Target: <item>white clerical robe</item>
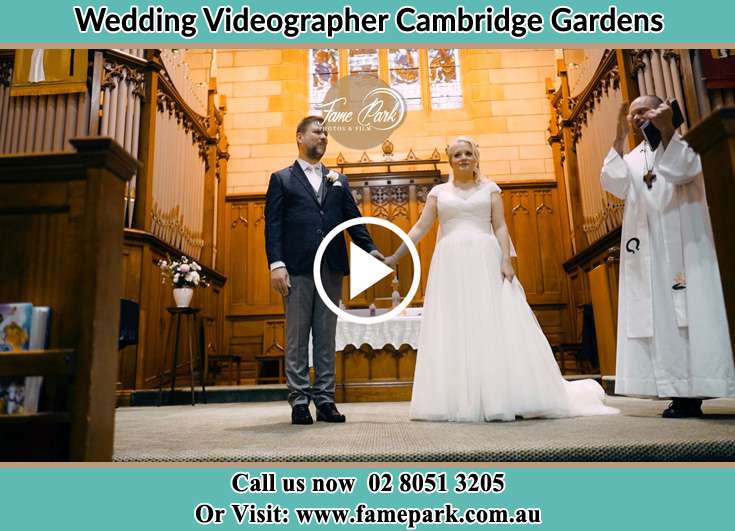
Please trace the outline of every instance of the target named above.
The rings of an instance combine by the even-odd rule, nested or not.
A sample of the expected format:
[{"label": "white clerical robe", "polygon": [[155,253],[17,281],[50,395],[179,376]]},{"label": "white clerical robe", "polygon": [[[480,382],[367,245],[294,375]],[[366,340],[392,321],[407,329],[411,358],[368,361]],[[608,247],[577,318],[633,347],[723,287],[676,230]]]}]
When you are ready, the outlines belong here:
[{"label": "white clerical robe", "polygon": [[[667,397],[716,397],[735,396],[735,372],[722,291],[699,157],[679,135],[675,134],[665,149],[661,143],[654,153],[645,142],[621,158],[613,148],[605,158],[601,176],[602,185],[609,192],[625,201],[620,254],[619,297],[615,391],[619,394]],[[656,177],[649,191],[643,178],[649,168]]]},{"label": "white clerical robe", "polygon": [[31,62],[29,74],[29,82],[40,82],[45,81],[44,64],[44,49],[33,49],[31,58]]}]

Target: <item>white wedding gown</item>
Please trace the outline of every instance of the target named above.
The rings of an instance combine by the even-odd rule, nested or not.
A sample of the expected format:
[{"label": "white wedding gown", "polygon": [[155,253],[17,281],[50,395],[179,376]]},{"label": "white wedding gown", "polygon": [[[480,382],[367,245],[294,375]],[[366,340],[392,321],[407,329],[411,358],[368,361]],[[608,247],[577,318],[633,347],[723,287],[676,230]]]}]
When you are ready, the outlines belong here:
[{"label": "white wedding gown", "polygon": [[517,278],[511,282],[503,279],[501,272],[502,252],[491,226],[491,192],[500,190],[492,181],[484,181],[470,190],[463,190],[450,183],[435,186],[429,195],[436,195],[440,229],[430,267],[425,298],[410,414],[412,419],[451,421],[468,421],[513,420],[518,416],[525,418],[614,414],[619,411],[604,405],[604,390],[593,380],[568,382],[562,377],[547,340],[530,308]]}]

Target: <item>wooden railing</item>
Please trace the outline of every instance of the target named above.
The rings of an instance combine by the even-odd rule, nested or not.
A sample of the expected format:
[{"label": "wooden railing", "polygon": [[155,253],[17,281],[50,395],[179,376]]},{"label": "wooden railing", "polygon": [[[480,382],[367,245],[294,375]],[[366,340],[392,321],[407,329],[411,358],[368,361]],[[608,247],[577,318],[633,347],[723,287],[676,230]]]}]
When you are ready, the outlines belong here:
[{"label": "wooden railing", "polygon": [[[571,93],[567,66],[563,60],[559,61],[557,71],[561,84],[557,89],[548,79],[550,110],[550,144],[559,146],[555,153],[555,163],[565,177],[570,194],[570,213],[574,254],[580,252],[621,225],[623,202],[603,190],[600,184],[599,175],[602,163],[613,142],[618,111],[623,101],[631,101],[640,94],[653,94],[665,99],[677,99],[688,118],[679,130],[683,133],[700,118],[693,110],[697,108],[697,98],[690,77],[692,67],[689,50],[618,50],[608,49],[601,57],[586,85],[576,94]],[[629,139],[631,148],[642,139],[635,134],[631,134]],[[592,70],[591,65],[585,65],[588,70]]]},{"label": "wooden railing", "polygon": [[[572,246],[564,264],[568,278],[569,308],[591,303],[594,309],[599,354],[603,376],[614,374],[620,232],[624,202],[605,192],[601,187],[599,177],[604,158],[612,146],[619,107],[623,101],[630,102],[642,94],[652,94],[664,99],[677,99],[687,119],[680,129],[683,134],[697,125],[711,108],[729,101],[726,84],[708,85],[702,77],[701,54],[710,54],[709,50],[638,49],[634,50],[617,49],[592,54],[597,65],[584,65],[585,76],[586,84],[573,94],[570,88],[568,66],[560,59],[557,68],[560,84],[557,88],[551,80],[547,80],[547,93],[550,104],[550,118],[549,137],[558,181],[568,188],[568,215]],[[724,149],[713,150],[700,131],[698,138],[703,150],[709,150],[711,161],[723,156]],[[628,139],[628,149],[635,147],[643,139],[633,130]],[[719,179],[713,187],[724,186],[728,179]],[[719,168],[728,168],[726,157],[720,160]],[[718,193],[717,197],[730,197],[725,193]]]},{"label": "wooden railing", "polygon": [[209,93],[216,90],[216,79],[210,87],[192,82],[181,51],[129,49],[88,50],[89,63],[86,92],[58,95],[10,96],[14,65],[14,51],[0,52],[0,154],[72,152],[70,139],[91,136],[110,136],[133,157],[141,161],[141,168],[126,186],[124,194],[124,221],[126,227],[147,231],[185,254],[201,261],[205,247],[210,261],[215,257],[217,233],[215,229],[222,223],[212,217],[222,214],[224,197],[220,187],[212,183],[220,181],[223,174],[220,160],[227,160],[226,143],[221,116],[225,100],[220,97],[220,108],[216,107]]},{"label": "wooden railing", "polygon": [[[150,375],[159,373],[164,355],[161,332],[169,318],[165,308],[172,304],[171,287],[162,285],[157,261],[168,256],[185,254],[199,261],[211,283],[209,288],[197,290],[193,303],[202,309],[201,315],[216,321],[215,341],[220,347],[223,330],[223,253],[218,251],[224,238],[228,145],[224,129],[225,97],[217,95],[216,78],[206,86],[191,82],[182,52],[151,49],[88,49],[87,90],[77,94],[54,96],[10,96],[15,51],[0,51],[0,153],[32,155],[74,152],[70,139],[99,135],[111,138],[138,163],[130,180],[123,184],[120,220],[125,228],[121,278],[123,296],[140,304],[139,344],[125,347],[119,354],[117,389],[124,395],[132,389],[146,387]],[[15,297],[1,297],[1,301],[20,300]],[[41,293],[35,298],[27,298],[39,304]]]},{"label": "wooden railing", "polygon": [[622,221],[622,202],[604,191],[600,185],[599,172],[605,156],[611,145],[615,132],[614,124],[620,104],[625,97],[620,81],[617,55],[614,50],[607,50],[588,84],[578,95],[571,95],[566,65],[561,59],[558,64],[557,72],[561,81],[561,88],[554,90],[549,80],[549,96],[551,112],[550,143],[560,146],[554,151],[555,163],[561,170],[570,192],[571,214],[571,236],[574,253],[578,252],[620,225]]}]

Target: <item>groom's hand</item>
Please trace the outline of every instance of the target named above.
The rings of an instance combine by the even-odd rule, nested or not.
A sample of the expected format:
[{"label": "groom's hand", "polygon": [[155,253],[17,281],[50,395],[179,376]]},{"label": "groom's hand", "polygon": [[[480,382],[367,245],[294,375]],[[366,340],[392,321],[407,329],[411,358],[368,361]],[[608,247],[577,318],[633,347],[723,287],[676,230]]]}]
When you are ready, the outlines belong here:
[{"label": "groom's hand", "polygon": [[274,290],[284,297],[288,295],[288,291],[291,286],[289,275],[285,267],[280,267],[271,271],[271,285]]},{"label": "groom's hand", "polygon": [[385,262],[386,258],[377,250],[374,250],[368,253],[382,262]]}]

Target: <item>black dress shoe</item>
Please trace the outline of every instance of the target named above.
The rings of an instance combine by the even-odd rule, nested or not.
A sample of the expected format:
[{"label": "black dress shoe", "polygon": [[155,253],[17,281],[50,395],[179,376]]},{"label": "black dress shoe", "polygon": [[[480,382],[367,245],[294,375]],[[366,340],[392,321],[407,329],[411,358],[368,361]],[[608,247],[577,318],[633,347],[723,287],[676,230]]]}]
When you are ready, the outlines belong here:
[{"label": "black dress shoe", "polygon": [[702,401],[698,399],[684,398],[674,398],[667,409],[662,414],[662,418],[693,418],[702,417],[703,415],[701,408]]},{"label": "black dress shoe", "polygon": [[297,425],[310,425],[314,422],[307,404],[298,404],[293,406],[292,411],[292,424]]},{"label": "black dress shoe", "polygon": [[346,421],[346,417],[339,412],[336,407],[334,403],[328,403],[317,406],[317,421],[323,421],[333,423],[343,423]]}]

